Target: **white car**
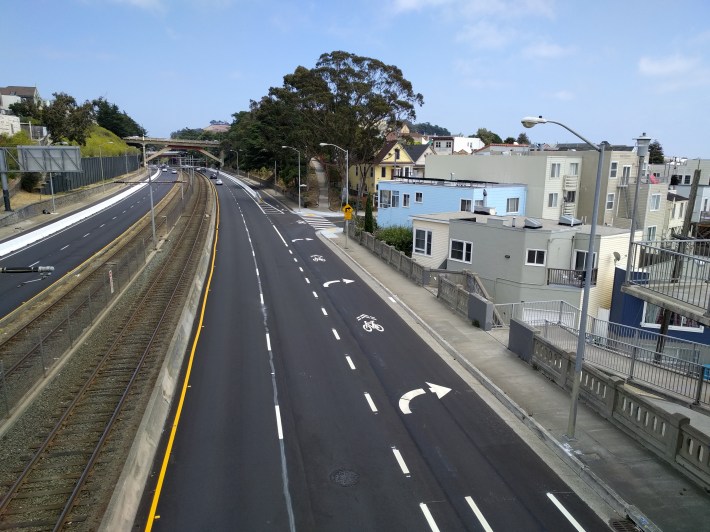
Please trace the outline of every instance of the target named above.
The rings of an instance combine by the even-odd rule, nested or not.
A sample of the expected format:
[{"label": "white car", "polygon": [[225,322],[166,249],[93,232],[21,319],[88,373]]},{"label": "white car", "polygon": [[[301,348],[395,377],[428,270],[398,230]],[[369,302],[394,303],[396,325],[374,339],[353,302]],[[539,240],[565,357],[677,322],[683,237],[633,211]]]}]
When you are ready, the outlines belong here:
[{"label": "white car", "polygon": [[215,185],[223,185],[223,183],[221,179],[218,179],[215,181]]}]

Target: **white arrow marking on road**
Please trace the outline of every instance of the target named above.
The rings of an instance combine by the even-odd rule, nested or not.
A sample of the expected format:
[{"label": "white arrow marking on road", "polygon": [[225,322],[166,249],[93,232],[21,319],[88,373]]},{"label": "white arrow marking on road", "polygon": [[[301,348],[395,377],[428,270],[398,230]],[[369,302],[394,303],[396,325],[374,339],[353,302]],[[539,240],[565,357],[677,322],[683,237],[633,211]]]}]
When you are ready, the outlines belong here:
[{"label": "white arrow marking on road", "polygon": [[445,396],[445,395],[451,391],[451,389],[438,385],[427,382],[426,383],[429,387],[429,389],[431,392],[436,394],[439,399],[440,399]]},{"label": "white arrow marking on road", "polygon": [[[341,280],[332,280],[334,281],[329,281],[324,283],[323,285],[324,287],[328,287],[332,284],[341,282]],[[342,278],[342,282],[345,284],[353,283],[354,281],[355,280],[343,279]]]},{"label": "white arrow marking on road", "polygon": [[411,414],[411,411],[409,407],[409,403],[413,398],[426,393],[423,389],[419,388],[408,392],[403,395],[399,401],[399,406],[404,414]]},{"label": "white arrow marking on road", "polygon": [[303,241],[311,241],[314,239],[310,238],[295,238],[297,239],[292,239],[292,242]]}]

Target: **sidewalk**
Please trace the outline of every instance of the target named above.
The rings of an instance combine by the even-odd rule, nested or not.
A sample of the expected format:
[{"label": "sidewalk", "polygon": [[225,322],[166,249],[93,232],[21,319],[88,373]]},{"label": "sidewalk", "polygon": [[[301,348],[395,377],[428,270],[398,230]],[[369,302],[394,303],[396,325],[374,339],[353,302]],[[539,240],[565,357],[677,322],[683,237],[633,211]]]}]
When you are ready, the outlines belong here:
[{"label": "sidewalk", "polygon": [[[569,410],[569,394],[549,381],[507,349],[507,332],[488,333],[471,325],[440,302],[432,292],[411,282],[358,244],[351,241],[346,250],[344,234],[330,234],[325,240],[348,261],[374,279],[376,284],[399,303],[398,307],[413,320],[415,332],[419,325],[454,359],[473,376],[509,410],[530,429],[529,435],[535,435],[543,441],[578,475],[598,493],[605,493],[607,501],[620,512],[625,508],[638,525],[647,517],[645,530],[696,531],[709,529],[710,496],[682,475],[581,403],[577,411],[576,440],[570,441],[565,437]],[[272,196],[295,210],[294,204],[282,196],[273,192]]]}]

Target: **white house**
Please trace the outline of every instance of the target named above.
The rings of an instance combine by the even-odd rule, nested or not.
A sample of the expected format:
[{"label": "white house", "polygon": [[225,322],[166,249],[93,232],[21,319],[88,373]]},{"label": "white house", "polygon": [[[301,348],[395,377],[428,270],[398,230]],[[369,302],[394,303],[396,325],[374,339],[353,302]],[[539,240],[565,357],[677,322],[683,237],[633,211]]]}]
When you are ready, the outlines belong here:
[{"label": "white house", "polygon": [[465,153],[470,154],[474,151],[483,148],[485,145],[479,138],[475,137],[441,136],[432,136],[430,139],[430,144],[437,155],[447,155]]}]

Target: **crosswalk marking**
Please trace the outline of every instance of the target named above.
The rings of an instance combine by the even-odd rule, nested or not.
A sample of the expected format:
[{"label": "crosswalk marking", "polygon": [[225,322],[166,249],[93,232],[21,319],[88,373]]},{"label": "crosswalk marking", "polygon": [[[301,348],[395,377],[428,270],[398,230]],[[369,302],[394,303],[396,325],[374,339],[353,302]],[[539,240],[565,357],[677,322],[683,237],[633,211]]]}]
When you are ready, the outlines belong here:
[{"label": "crosswalk marking", "polygon": [[310,215],[302,215],[301,218],[308,224],[316,230],[331,229],[336,227],[328,218],[321,216],[308,214]]}]

